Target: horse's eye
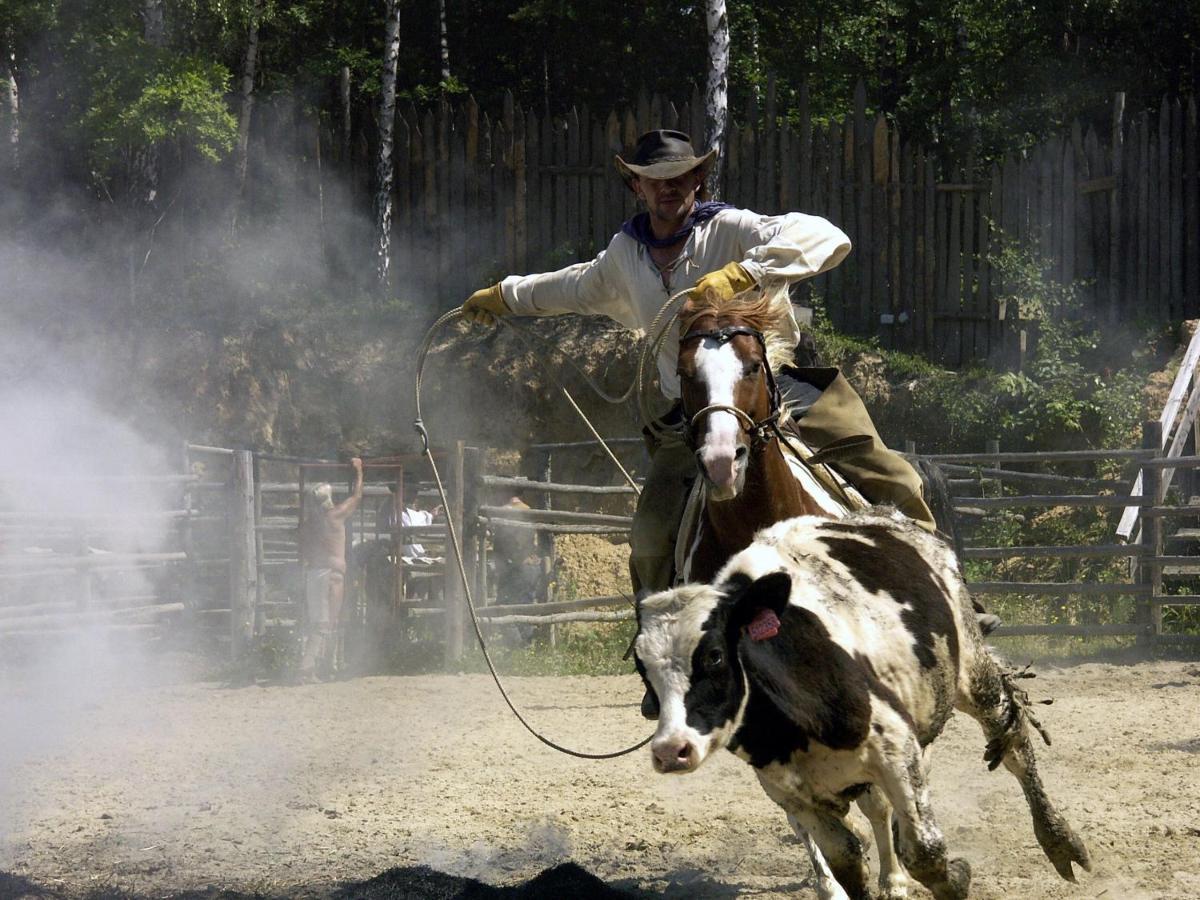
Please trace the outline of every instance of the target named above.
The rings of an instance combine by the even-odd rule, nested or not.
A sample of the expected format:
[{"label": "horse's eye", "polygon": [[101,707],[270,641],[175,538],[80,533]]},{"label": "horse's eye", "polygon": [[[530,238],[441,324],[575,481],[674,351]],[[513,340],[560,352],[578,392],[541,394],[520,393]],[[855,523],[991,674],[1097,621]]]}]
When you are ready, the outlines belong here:
[{"label": "horse's eye", "polygon": [[758,375],[762,369],[762,363],[755,361],[746,367],[745,372],[745,376],[750,377]]},{"label": "horse's eye", "polygon": [[707,669],[714,669],[723,665],[724,661],[724,655],[721,648],[713,648],[707,652],[705,659],[705,664]]}]

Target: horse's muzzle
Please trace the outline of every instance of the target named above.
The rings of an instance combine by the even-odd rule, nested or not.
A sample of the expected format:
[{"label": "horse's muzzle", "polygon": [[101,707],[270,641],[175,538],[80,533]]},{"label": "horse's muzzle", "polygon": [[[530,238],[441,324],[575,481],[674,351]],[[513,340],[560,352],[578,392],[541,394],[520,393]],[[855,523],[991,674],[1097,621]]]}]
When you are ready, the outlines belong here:
[{"label": "horse's muzzle", "polygon": [[706,483],[708,499],[715,502],[730,500],[739,494],[744,484],[747,465],[748,449],[745,445],[738,443],[732,453],[726,452],[707,453],[703,447],[696,451],[697,465]]}]

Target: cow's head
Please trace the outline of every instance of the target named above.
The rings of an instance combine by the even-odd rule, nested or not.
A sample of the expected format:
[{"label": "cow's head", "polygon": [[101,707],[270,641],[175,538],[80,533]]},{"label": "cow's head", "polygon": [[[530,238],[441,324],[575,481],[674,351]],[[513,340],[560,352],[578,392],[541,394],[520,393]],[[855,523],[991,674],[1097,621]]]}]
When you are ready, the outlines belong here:
[{"label": "cow's head", "polygon": [[789,601],[792,580],[785,572],[775,572],[754,580],[739,574],[716,586],[690,585],[648,596],[637,603],[638,633],[634,646],[637,667],[648,689],[642,713],[658,722],[651,744],[653,767],[663,773],[694,771],[713,752],[727,746],[741,724],[748,693],[747,674],[740,649],[747,640],[770,641]]}]

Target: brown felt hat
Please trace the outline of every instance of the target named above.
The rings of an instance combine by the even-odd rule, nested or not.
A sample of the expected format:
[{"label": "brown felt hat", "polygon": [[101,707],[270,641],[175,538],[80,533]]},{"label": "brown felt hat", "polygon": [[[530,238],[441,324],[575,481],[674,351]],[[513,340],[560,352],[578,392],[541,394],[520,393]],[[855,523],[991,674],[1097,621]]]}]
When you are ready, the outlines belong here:
[{"label": "brown felt hat", "polygon": [[716,148],[701,157],[696,156],[689,136],[682,132],[671,130],[654,130],[644,134],[639,138],[631,161],[627,162],[617,155],[614,160],[615,166],[628,186],[634,177],[643,177],[662,180],[670,179],[702,167],[706,174],[717,154]]}]

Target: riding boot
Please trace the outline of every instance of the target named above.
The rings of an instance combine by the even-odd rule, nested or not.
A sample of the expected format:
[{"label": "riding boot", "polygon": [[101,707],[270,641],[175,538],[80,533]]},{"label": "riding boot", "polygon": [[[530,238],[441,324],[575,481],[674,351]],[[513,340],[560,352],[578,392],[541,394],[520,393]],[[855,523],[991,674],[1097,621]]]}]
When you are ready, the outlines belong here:
[{"label": "riding boot", "polygon": [[[882,441],[861,398],[837,368],[823,367],[797,368],[786,366],[781,369],[780,380],[784,393],[804,397],[800,406],[793,409],[793,421],[802,439],[816,450],[856,437],[872,438],[857,445],[860,449],[851,456],[841,455],[828,463],[858,489],[871,503],[892,505],[927,530],[936,531],[937,525],[923,495],[921,478],[911,464]],[[793,391],[784,386],[786,381],[800,382]],[[818,398],[813,388],[821,392]]]}]

